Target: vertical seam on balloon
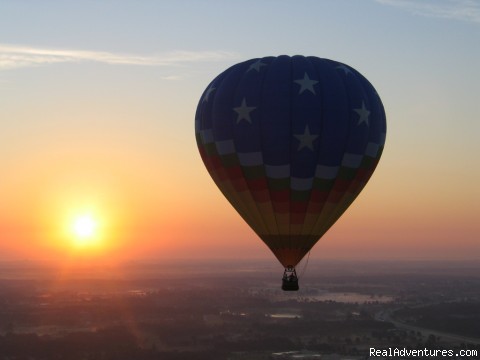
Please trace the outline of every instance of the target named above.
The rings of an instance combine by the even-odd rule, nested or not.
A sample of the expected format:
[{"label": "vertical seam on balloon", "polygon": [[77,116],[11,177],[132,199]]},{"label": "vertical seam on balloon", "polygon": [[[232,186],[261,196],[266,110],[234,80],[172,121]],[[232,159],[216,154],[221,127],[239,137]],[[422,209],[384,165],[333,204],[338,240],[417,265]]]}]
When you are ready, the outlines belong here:
[{"label": "vertical seam on balloon", "polygon": [[[261,107],[260,110],[261,114],[259,122],[260,131],[261,135],[260,138],[260,148],[262,155],[263,169],[265,178],[267,185],[269,184],[269,180],[267,176],[266,166],[264,158],[264,146],[263,129],[264,123],[263,119],[264,107]],[[267,186],[268,195],[269,199],[269,203],[271,210],[272,216],[274,220],[275,226],[275,230],[277,234],[280,234],[278,220],[275,213],[273,204],[271,191],[269,186]],[[263,98],[263,93],[265,81],[266,77],[271,65],[276,59],[275,57],[266,67],[263,76],[260,89],[260,100],[264,99]],[[262,103],[262,101],[259,102]]]},{"label": "vertical seam on balloon", "polygon": [[[306,221],[306,217],[308,214],[309,207],[311,202],[311,198],[314,185],[315,177],[316,167],[319,161],[320,151],[320,134],[322,134],[323,128],[323,121],[324,117],[323,115],[324,107],[323,101],[324,103],[322,83],[320,73],[315,63],[308,57],[305,58],[311,65],[314,70],[317,79],[320,86],[316,87],[319,89],[320,110],[320,130],[317,143],[316,157],[316,161],[314,163],[315,168],[313,174],[312,184],[310,189],[305,212],[305,217],[300,235],[302,235],[302,248],[306,247],[305,243],[310,243],[312,236],[303,236],[304,231],[311,234],[312,226],[310,230],[305,229]],[[309,247],[311,249],[314,244]]]},{"label": "vertical seam on balloon", "polygon": [[[256,233],[256,226],[251,226],[257,224],[257,222],[254,214],[250,211],[250,207],[248,206],[248,202],[246,202],[241,194],[235,190],[236,191],[231,192],[225,192],[235,198],[238,203],[242,206],[245,217],[241,214],[237,207],[231,204],[237,212],[239,212],[241,216],[247,223],[252,230]],[[235,124],[233,124],[232,129],[232,142],[234,149],[233,154],[235,154],[238,165],[241,168],[240,162],[235,150],[235,146],[233,141],[234,137]],[[242,170],[243,179],[246,185],[245,177]],[[234,188],[233,182],[229,180],[229,182],[233,188]],[[229,197],[225,196],[229,202],[230,202]],[[235,97],[235,90],[233,95]]]},{"label": "vertical seam on balloon", "polygon": [[[362,163],[365,158],[366,154],[365,155],[366,148],[365,148],[363,152],[361,161],[359,166],[356,170],[357,172],[346,189],[342,196],[343,203],[348,205],[346,206],[338,217],[339,218],[347,209],[351,205],[361,192],[367,183],[369,179],[372,175],[375,168],[375,166],[371,171],[368,177],[361,188],[354,194],[352,199],[348,201],[346,197],[348,196],[349,191],[355,184],[355,177],[358,176],[358,172],[361,168]],[[370,92],[366,90],[364,82],[367,81],[360,73],[356,73],[357,78],[355,79],[359,86],[362,90],[362,101],[366,101],[370,109],[373,109],[372,102],[369,96]],[[371,128],[372,127],[368,126],[366,139],[366,145],[367,147],[370,141],[371,133]],[[327,220],[331,220],[338,212],[334,212]]]},{"label": "vertical seam on balloon", "polygon": [[[291,226],[292,222],[293,211],[292,204],[292,190],[291,185],[292,173],[292,169],[294,162],[294,152],[293,145],[294,129],[293,124],[295,120],[293,116],[294,109],[293,108],[294,87],[294,63],[293,56],[290,60],[291,75],[291,79],[290,84],[291,93],[289,97],[290,101],[290,139],[290,147],[289,145],[290,153],[290,173],[289,196],[289,216],[290,214],[289,223],[289,237],[288,235],[289,243],[289,248],[292,249],[298,248],[299,243],[297,243],[293,237]],[[300,97],[300,92],[296,96]],[[306,70],[302,68],[304,67],[300,67],[301,70]],[[298,264],[290,264],[295,266]],[[302,56],[303,60],[306,58]]]},{"label": "vertical seam on balloon", "polygon": [[[227,200],[230,204],[239,214],[245,221],[249,225],[254,222],[252,216],[249,214],[248,207],[243,201],[240,195],[236,191],[229,193],[231,192],[226,191],[225,186],[216,182],[212,175],[211,176],[222,194]],[[229,198],[229,197],[233,197],[236,203],[242,207],[239,209],[235,206]],[[213,112],[214,104],[216,97],[216,93],[215,93],[212,100],[212,122],[213,120]],[[219,84],[222,84],[229,76],[225,76],[218,80]],[[233,187],[233,183],[227,178],[226,182]],[[225,168],[222,167],[221,171],[225,171]],[[213,130],[213,122],[212,124],[212,132]],[[218,154],[219,158],[222,155]],[[233,139],[233,133],[232,136]]]},{"label": "vertical seam on balloon", "polygon": [[[282,212],[273,211],[277,225],[279,237],[279,243],[277,248],[285,249],[288,245],[289,229],[286,233],[282,233],[280,223],[281,225],[282,221],[278,216],[282,215]],[[271,62],[280,61],[284,57],[280,56],[273,58],[275,59]],[[287,188],[289,191],[290,185],[290,172],[288,175],[288,181]],[[291,76],[286,76],[287,82],[291,80]],[[289,203],[290,193],[288,193],[287,200],[288,205]],[[287,119],[289,126],[290,124],[290,116],[288,116]],[[290,167],[290,159],[288,159],[287,165]],[[290,99],[290,92],[286,98]],[[283,261],[279,258],[279,262],[283,264]],[[282,63],[280,62],[279,66],[283,67]],[[291,109],[291,106],[289,106],[289,113]],[[287,145],[290,146],[290,143]],[[289,213],[286,214],[289,216]],[[290,56],[289,59],[290,61]],[[289,228],[289,223],[288,225]],[[289,218],[288,221],[289,222]]]},{"label": "vertical seam on balloon", "polygon": [[[305,218],[302,225],[302,231],[299,232],[301,233],[297,235],[298,239],[297,240],[298,242],[296,247],[297,247],[300,252],[304,245],[304,240],[303,238],[301,242],[300,240],[302,237],[303,228],[305,225]],[[306,57],[302,57],[305,63],[304,62],[303,67],[302,69],[305,74],[306,72],[305,68],[307,68],[309,64],[313,66],[310,62]],[[297,259],[297,263],[301,261],[301,257],[300,259]],[[293,129],[291,132],[292,136],[293,134]],[[292,78],[293,80],[293,75]],[[311,195],[311,190],[310,193]]]},{"label": "vertical seam on balloon", "polygon": [[[258,205],[253,196],[251,187],[250,187],[246,177],[243,165],[240,162],[236,149],[235,145],[235,141],[232,141],[238,161],[243,178],[243,180],[248,188],[249,194],[253,201],[254,206],[258,213],[260,222],[266,230],[267,228],[266,223],[261,211],[258,206]],[[245,68],[254,60],[244,62],[243,73],[236,85],[234,93],[232,98],[235,98],[238,92],[238,86],[241,81],[245,78],[247,71],[246,73]],[[233,125],[232,135],[235,135],[237,123]],[[231,101],[232,105],[235,102]],[[236,138],[233,136],[233,140]],[[256,233],[255,229],[254,230]]]},{"label": "vertical seam on balloon", "polygon": [[[343,193],[339,202],[332,213],[327,217],[327,222],[333,221],[332,225],[343,214],[359,195],[361,191],[365,186],[367,182],[364,183],[360,190],[355,193],[351,199],[348,199],[349,194],[349,190],[355,185],[355,177],[358,176],[358,172],[361,168],[361,164],[365,157],[365,148],[363,152],[360,164],[356,171],[354,178],[352,179]],[[364,85],[362,81],[363,77],[360,73],[356,72],[356,78],[354,79],[358,86],[362,91],[362,103],[365,99],[367,101],[367,105],[369,105],[370,101],[369,97],[367,95],[368,93],[365,89]],[[366,146],[368,146],[369,139],[371,134],[371,129],[368,125],[366,140]],[[368,177],[369,177],[373,174],[373,170]],[[369,106],[370,110],[372,108]]]},{"label": "vertical seam on balloon", "polygon": [[[275,220],[277,226],[278,234],[276,249],[285,249],[287,245],[288,232],[286,233],[282,232],[282,220],[278,217],[284,214],[280,211],[275,211],[275,207],[273,212]],[[272,65],[277,62],[276,66],[279,66],[283,68],[282,60],[284,57],[280,55],[276,57],[272,60]],[[275,253],[276,256],[283,266],[283,260]],[[287,75],[287,82],[291,80]],[[289,159],[286,165],[290,166]],[[288,123],[290,118],[288,115],[287,119]],[[280,91],[282,88],[282,84],[280,84]],[[269,186],[270,195],[272,193]],[[277,191],[282,191],[282,189],[277,189]],[[275,143],[277,143],[277,139],[275,139]],[[272,166],[280,166],[276,164]],[[286,187],[289,188],[289,183]],[[280,201],[280,207],[282,205]],[[272,205],[273,207],[273,200]],[[278,206],[278,200],[277,203]]]},{"label": "vertical seam on balloon", "polygon": [[[352,119],[351,118],[351,103],[350,94],[348,90],[348,87],[346,83],[348,74],[345,74],[345,78],[340,75],[336,69],[339,63],[332,61],[331,66],[334,66],[333,71],[340,80],[343,86],[345,93],[345,97],[347,101],[348,116],[347,127],[347,137],[346,137],[343,149],[343,155],[344,156],[347,147],[349,142],[350,137],[351,123]],[[329,200],[332,195],[332,192],[337,182],[338,178],[338,173],[336,178],[335,178],[326,198],[319,213],[319,217],[315,223],[312,229],[316,229],[320,220],[323,211]],[[338,172],[340,172],[342,165],[343,158],[340,161],[339,168]],[[332,223],[326,230],[322,232],[321,236],[333,225]],[[329,215],[326,219],[330,219]],[[334,209],[338,208],[336,205]],[[324,223],[326,224],[329,222],[327,221]]]},{"label": "vertical seam on balloon", "polygon": [[[292,163],[293,129],[293,107],[294,85],[293,73],[294,73],[293,57],[289,57],[289,64],[290,74],[289,78],[290,80],[289,92],[290,92],[288,97],[289,101],[289,116],[288,116],[290,128],[289,145],[289,168],[288,191],[288,210],[289,208],[288,217],[288,242],[287,246],[292,249],[291,230],[291,216],[292,218],[291,209],[291,200],[292,192],[291,188],[292,168]],[[288,265],[293,265],[292,263]]]}]

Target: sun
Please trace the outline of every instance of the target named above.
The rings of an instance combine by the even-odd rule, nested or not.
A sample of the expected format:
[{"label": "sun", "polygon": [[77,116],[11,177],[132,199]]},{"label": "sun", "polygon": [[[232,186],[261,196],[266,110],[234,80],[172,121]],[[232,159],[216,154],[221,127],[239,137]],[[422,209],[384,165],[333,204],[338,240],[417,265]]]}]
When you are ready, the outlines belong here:
[{"label": "sun", "polygon": [[80,238],[86,238],[90,237],[95,233],[95,229],[97,225],[95,220],[89,215],[85,215],[77,218],[74,223],[74,231],[76,235]]},{"label": "sun", "polygon": [[42,240],[46,248],[51,249],[51,254],[66,255],[68,259],[111,260],[113,256],[121,252],[126,240],[124,234],[129,223],[127,215],[125,217],[123,202],[120,195],[110,193],[106,190],[96,190],[94,184],[89,184],[88,189],[83,186],[74,184],[67,187],[59,184],[60,191],[51,195],[46,204],[42,207],[41,220],[45,229]]},{"label": "sun", "polygon": [[89,214],[83,214],[75,217],[72,222],[71,227],[71,231],[73,235],[74,239],[74,244],[78,246],[91,246],[98,245],[100,241],[98,230],[98,221],[93,215]]}]

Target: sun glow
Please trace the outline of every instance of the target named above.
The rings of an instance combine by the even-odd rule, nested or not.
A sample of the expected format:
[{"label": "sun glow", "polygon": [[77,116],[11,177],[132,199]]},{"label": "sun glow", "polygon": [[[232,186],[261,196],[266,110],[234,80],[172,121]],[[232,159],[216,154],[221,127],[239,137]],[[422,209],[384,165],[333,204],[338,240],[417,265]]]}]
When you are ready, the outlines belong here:
[{"label": "sun glow", "polygon": [[91,239],[95,233],[96,227],[97,229],[97,224],[95,220],[89,215],[84,215],[77,218],[74,223],[73,228],[75,235],[80,239]]},{"label": "sun glow", "polygon": [[102,239],[100,235],[99,221],[97,217],[92,214],[87,213],[75,216],[71,222],[70,228],[70,232],[72,237],[73,243],[76,247],[88,248],[97,247],[101,245]]}]

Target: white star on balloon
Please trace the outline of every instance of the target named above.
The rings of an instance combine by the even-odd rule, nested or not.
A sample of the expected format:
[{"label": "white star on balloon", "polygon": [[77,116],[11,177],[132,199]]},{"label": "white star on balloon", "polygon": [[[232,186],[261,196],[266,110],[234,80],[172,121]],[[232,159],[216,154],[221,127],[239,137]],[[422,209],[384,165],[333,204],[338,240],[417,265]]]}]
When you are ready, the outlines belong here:
[{"label": "white star on balloon", "polygon": [[303,134],[294,134],[294,137],[300,142],[297,150],[299,151],[305,147],[313,151],[314,151],[313,142],[314,141],[318,138],[318,135],[314,135],[310,133],[309,127],[310,126],[306,125],[305,130]]},{"label": "white star on balloon", "polygon": [[305,71],[304,76],[304,78],[302,79],[294,80],[294,82],[300,85],[299,95],[300,94],[302,94],[306,89],[314,94],[316,94],[313,86],[317,84],[319,82],[318,81],[310,79],[307,73]]},{"label": "white star on balloon", "polygon": [[343,71],[344,71],[345,75],[351,74],[352,72],[350,68],[343,64],[338,66],[335,68]]},{"label": "white star on balloon", "polygon": [[207,89],[204,96],[203,101],[203,102],[207,102],[209,101],[209,97],[212,92],[216,89],[215,87],[211,87]]},{"label": "white star on balloon", "polygon": [[262,66],[266,66],[267,64],[261,62],[261,59],[260,59],[255,62],[251,64],[247,71],[248,72],[252,70],[257,70],[255,71],[260,72]]},{"label": "white star on balloon", "polygon": [[364,101],[362,101],[362,106],[363,107],[354,109],[354,110],[359,116],[358,122],[357,125],[359,125],[363,123],[366,123],[367,126],[369,126],[369,118],[370,112],[365,106]]},{"label": "white star on balloon", "polygon": [[245,98],[243,98],[241,105],[238,107],[234,107],[233,110],[238,114],[237,121],[237,125],[241,120],[245,120],[250,123],[252,122],[250,116],[250,112],[251,112],[257,108],[255,107],[247,106]]}]

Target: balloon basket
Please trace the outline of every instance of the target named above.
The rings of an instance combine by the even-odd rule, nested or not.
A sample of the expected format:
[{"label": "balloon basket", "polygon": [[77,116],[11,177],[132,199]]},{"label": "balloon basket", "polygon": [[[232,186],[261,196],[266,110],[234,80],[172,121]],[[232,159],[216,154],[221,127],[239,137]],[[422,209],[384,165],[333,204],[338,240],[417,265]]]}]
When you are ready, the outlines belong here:
[{"label": "balloon basket", "polygon": [[282,290],[287,291],[299,291],[298,278],[294,267],[286,267],[284,271],[283,277],[282,280]]}]

